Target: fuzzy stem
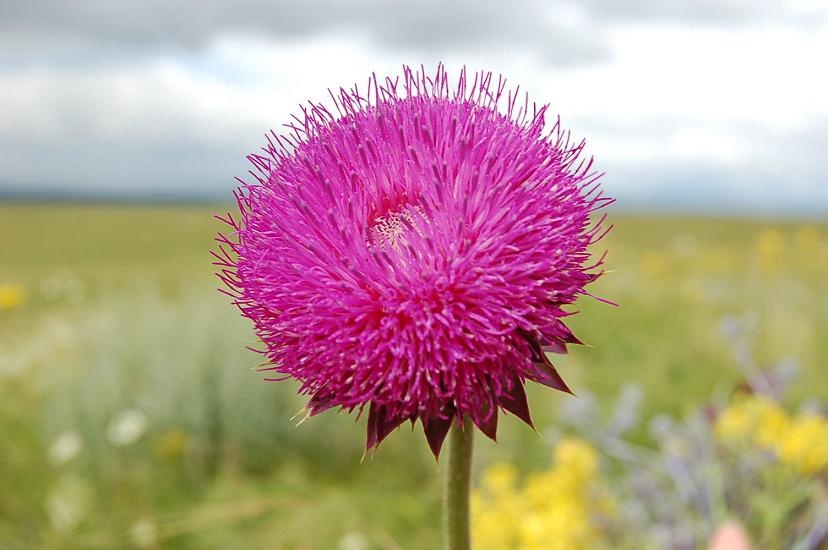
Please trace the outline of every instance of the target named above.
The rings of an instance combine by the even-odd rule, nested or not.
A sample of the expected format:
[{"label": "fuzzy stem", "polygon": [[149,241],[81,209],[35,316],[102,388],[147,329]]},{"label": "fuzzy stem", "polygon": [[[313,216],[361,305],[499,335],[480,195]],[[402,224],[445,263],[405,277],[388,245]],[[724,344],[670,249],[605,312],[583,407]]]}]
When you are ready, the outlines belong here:
[{"label": "fuzzy stem", "polygon": [[473,423],[467,414],[463,420],[462,425],[454,424],[451,430],[448,463],[445,479],[443,506],[443,524],[446,550],[470,550],[469,494],[473,444]]}]

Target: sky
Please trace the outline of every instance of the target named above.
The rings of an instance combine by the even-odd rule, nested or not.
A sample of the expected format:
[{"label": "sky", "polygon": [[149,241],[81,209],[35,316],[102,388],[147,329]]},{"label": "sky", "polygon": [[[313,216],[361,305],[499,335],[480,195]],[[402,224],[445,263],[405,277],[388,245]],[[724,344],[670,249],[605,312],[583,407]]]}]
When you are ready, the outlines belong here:
[{"label": "sky", "polygon": [[433,68],[442,60],[453,75],[463,66],[497,72],[552,110],[575,136],[586,139],[608,193],[618,198],[618,208],[730,213],[828,215],[828,176],[823,161],[828,149],[828,3],[823,0],[557,0],[351,1],[241,0],[220,2],[208,0],[0,0],[0,196],[228,200],[236,178],[249,170],[245,156],[263,145],[265,131],[280,129],[307,99],[325,101],[328,89],[365,83],[370,74],[395,75],[403,64]]}]

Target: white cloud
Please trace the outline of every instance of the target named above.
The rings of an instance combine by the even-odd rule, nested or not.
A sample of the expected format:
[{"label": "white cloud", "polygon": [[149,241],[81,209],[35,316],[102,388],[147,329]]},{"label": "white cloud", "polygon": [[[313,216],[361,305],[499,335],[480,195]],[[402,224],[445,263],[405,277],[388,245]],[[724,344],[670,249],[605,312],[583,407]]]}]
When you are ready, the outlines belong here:
[{"label": "white cloud", "polygon": [[[177,190],[181,192],[227,192],[233,184],[232,177],[247,170],[242,156],[262,144],[265,130],[279,128],[305,99],[326,100],[326,88],[366,81],[371,72],[395,74],[403,62],[431,66],[442,58],[455,75],[461,64],[503,72],[539,101],[549,101],[577,136],[585,136],[614,193],[631,195],[652,184],[657,171],[664,192],[686,180],[688,166],[722,175],[736,192],[772,197],[781,191],[769,177],[775,152],[783,159],[798,150],[797,184],[804,195],[825,186],[814,143],[825,138],[828,115],[828,81],[821,67],[820,53],[828,50],[828,25],[796,26],[768,21],[734,28],[670,23],[617,24],[606,29],[605,37],[611,56],[588,65],[546,64],[544,47],[526,50],[521,46],[488,49],[382,50],[365,33],[336,31],[300,39],[276,40],[267,36],[218,35],[200,51],[155,53],[124,63],[111,62],[0,67],[0,146],[6,153],[0,159],[0,184],[50,184],[67,189]],[[549,13],[588,27],[585,12],[573,9]]]},{"label": "white cloud", "polygon": [[789,128],[804,124],[815,113],[828,113],[828,81],[824,71],[820,71],[822,52],[828,51],[828,26],[798,30],[773,25],[726,30],[653,24],[619,27],[611,33],[612,61],[605,65],[567,70],[551,69],[545,72],[544,84],[555,90],[562,110],[581,116],[634,120],[638,117],[682,117],[713,123],[727,121],[760,124],[776,128]]}]

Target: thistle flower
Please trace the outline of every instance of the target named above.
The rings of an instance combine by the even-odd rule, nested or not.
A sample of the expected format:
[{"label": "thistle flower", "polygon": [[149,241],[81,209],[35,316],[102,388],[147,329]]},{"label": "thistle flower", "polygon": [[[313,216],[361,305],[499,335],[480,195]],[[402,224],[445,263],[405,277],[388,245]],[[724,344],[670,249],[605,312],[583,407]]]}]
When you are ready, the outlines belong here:
[{"label": "thistle flower", "polygon": [[298,379],[311,416],[335,407],[362,413],[367,406],[367,448],[372,449],[403,422],[420,420],[432,451],[437,455],[450,427],[466,415],[489,437],[495,439],[499,410],[508,411],[532,426],[524,387],[527,379],[566,392],[570,391],[545,354],[565,351],[568,344],[580,343],[564,323],[565,307],[587,292],[584,287],[597,278],[602,259],[589,266],[588,246],[605,234],[601,220],[593,224],[589,215],[611,201],[601,195],[591,159],[582,159],[583,142],[573,143],[558,121],[547,125],[547,106],[534,105],[487,72],[469,74],[464,70],[452,85],[442,64],[432,76],[404,67],[402,78],[369,79],[366,94],[356,87],[331,94],[333,109],[309,101],[283,136],[272,132],[262,153],[249,155],[254,180],[235,191],[241,219],[222,218],[234,231],[218,237],[218,274],[243,315],[252,320],[274,379]]}]

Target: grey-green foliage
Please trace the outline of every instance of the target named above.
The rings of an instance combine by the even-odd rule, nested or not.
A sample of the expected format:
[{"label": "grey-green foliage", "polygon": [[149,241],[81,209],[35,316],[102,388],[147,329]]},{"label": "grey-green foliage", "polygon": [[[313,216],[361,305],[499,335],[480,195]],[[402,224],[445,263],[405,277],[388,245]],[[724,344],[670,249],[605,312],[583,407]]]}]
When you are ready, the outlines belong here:
[{"label": "grey-green foliage", "polygon": [[[47,370],[49,399],[44,402],[44,422],[52,436],[67,430],[79,430],[87,447],[101,460],[118,451],[107,439],[107,427],[121,411],[135,409],[147,416],[148,429],[140,444],[146,446],[170,429],[182,429],[193,440],[189,451],[199,459],[201,467],[211,470],[226,462],[244,470],[265,471],[286,460],[300,456],[307,458],[317,457],[331,467],[336,461],[353,462],[360,452],[360,436],[341,437],[342,424],[322,417],[313,420],[313,426],[296,427],[290,419],[303,407],[304,398],[295,395],[296,383],[266,383],[255,369],[263,358],[244,347],[256,344],[251,328],[230,305],[220,306],[211,289],[193,288],[165,298],[158,290],[144,289],[140,292],[106,297],[74,327],[76,343],[71,353],[59,358],[59,364]],[[356,433],[356,426],[347,425],[344,430]]]}]

